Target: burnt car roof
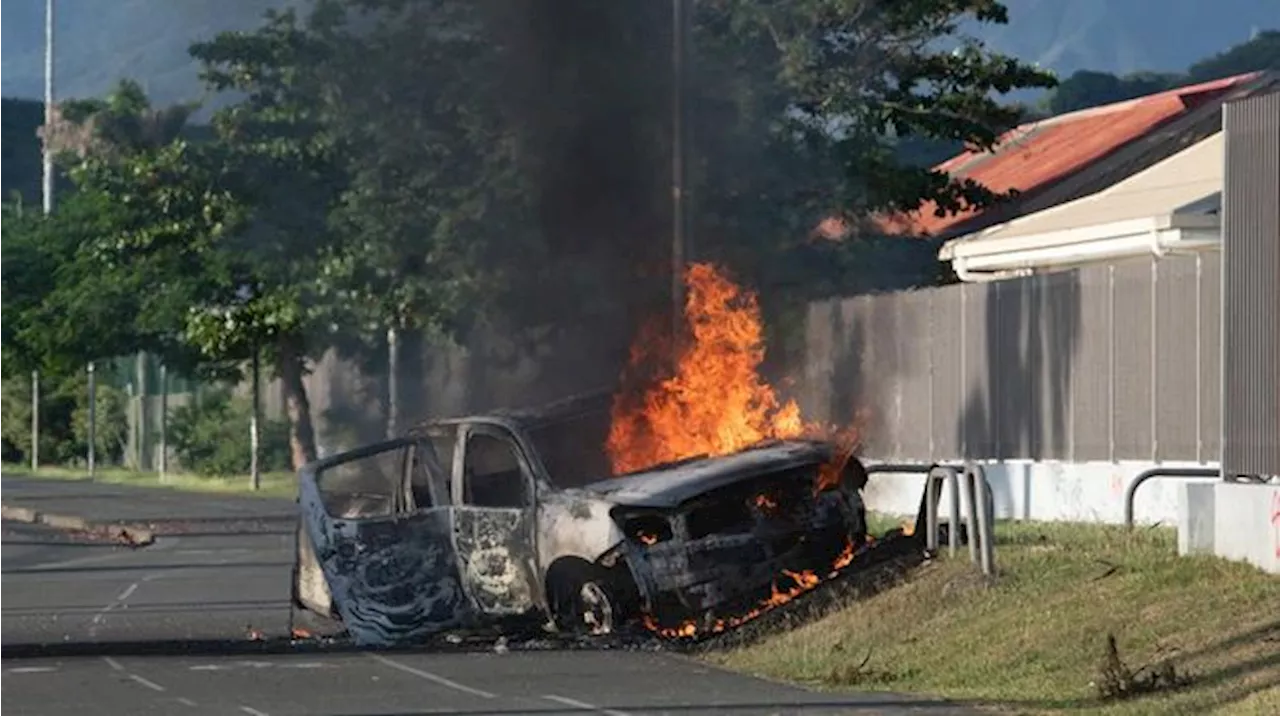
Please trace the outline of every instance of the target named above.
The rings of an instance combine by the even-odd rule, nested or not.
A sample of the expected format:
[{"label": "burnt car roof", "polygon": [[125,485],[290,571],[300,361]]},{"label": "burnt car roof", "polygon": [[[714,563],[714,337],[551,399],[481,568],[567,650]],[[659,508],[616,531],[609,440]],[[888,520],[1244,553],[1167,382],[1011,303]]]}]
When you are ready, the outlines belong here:
[{"label": "burnt car roof", "polygon": [[506,423],[526,429],[534,429],[571,420],[594,413],[607,417],[612,404],[612,391],[601,390],[576,395],[549,403],[527,408],[502,408],[481,412],[442,418],[432,418],[415,425],[407,433],[413,435],[432,426],[472,422]]},{"label": "burnt car roof", "polygon": [[614,502],[635,507],[673,508],[705,492],[768,472],[779,471],[825,461],[831,456],[831,446],[823,442],[794,440],[768,443],[725,456],[705,457],[670,465],[659,465],[640,472],[594,482],[582,488]]}]

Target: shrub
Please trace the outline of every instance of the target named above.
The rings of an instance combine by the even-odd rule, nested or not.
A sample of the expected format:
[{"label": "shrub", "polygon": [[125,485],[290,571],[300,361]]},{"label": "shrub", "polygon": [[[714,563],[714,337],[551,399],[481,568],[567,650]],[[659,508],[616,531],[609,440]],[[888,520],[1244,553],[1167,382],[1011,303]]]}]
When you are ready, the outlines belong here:
[{"label": "shrub", "polygon": [[[169,420],[169,442],[183,468],[204,476],[227,476],[245,474],[250,468],[250,443],[249,428],[251,405],[247,399],[233,396],[226,389],[202,395],[200,400],[172,410]],[[260,423],[260,468],[264,471],[289,469],[290,461],[287,423],[283,421],[262,419]]]},{"label": "shrub", "polygon": [[[88,441],[88,401],[87,376],[81,375],[42,377],[40,403],[40,457],[42,463],[80,465],[86,461]],[[3,441],[4,459],[8,461],[29,461],[31,446],[31,382],[24,378],[4,379],[0,394],[4,418],[0,431]],[[104,464],[121,462],[128,437],[127,398],[123,391],[100,382],[96,386],[97,395],[95,444],[97,461]]]}]

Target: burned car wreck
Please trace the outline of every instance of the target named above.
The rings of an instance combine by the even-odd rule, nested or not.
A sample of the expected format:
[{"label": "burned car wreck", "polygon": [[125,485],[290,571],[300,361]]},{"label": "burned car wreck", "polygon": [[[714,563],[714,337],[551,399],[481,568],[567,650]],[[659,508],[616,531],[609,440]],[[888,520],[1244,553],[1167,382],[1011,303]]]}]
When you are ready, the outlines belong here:
[{"label": "burned car wreck", "polygon": [[642,622],[650,625],[709,619],[717,612],[767,597],[779,574],[826,569],[867,537],[861,493],[867,475],[855,458],[838,467],[833,445],[816,441],[774,441],[722,457],[700,457],[613,477],[603,449],[608,423],[608,396],[588,396],[529,412],[509,411],[427,423],[398,438],[318,460],[300,470],[301,526],[292,588],[295,605],[340,621],[356,643],[381,645],[422,640],[436,633],[514,618],[537,619],[563,632],[601,634]]}]

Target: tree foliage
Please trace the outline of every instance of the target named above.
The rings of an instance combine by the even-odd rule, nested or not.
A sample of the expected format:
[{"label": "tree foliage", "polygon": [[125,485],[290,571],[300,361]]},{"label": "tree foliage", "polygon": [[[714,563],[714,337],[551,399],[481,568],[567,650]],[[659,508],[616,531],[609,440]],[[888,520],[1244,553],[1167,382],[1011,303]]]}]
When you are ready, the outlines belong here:
[{"label": "tree foliage", "polygon": [[1280,69],[1280,30],[1267,30],[1257,34],[1248,41],[1191,65],[1185,73],[1165,73],[1141,72],[1118,76],[1110,73],[1086,70],[1077,71],[1061,83],[1047,99],[1045,105],[1051,115],[1131,99],[1193,83],[1204,82],[1254,71]]},{"label": "tree foliage", "polygon": [[[478,3],[443,0],[316,0],[309,14],[270,13],[256,30],[223,33],[191,47],[209,91],[230,96],[199,141],[181,132],[192,107],[153,108],[137,84],[125,82],[108,98],[64,105],[50,134],[78,189],[50,219],[19,217],[17,243],[5,246],[5,309],[17,317],[5,327],[5,355],[23,366],[66,364],[146,348],[187,369],[226,369],[261,350],[284,382],[294,464],[316,456],[303,377],[309,358],[340,342],[375,348],[389,327],[457,335],[478,320],[503,320],[514,327],[590,323],[605,332],[630,310],[647,309],[669,280],[673,136],[670,7],[650,0]],[[727,262],[762,286],[782,286],[798,297],[838,288],[897,257],[910,267],[932,267],[933,257],[870,241],[816,247],[806,240],[818,220],[916,208],[926,200],[949,212],[1000,198],[984,187],[899,159],[898,142],[956,142],[987,148],[1021,116],[998,95],[1021,88],[1051,86],[1053,78],[957,33],[962,21],[1006,22],[1006,8],[993,0],[801,0],[783,3],[705,0],[691,5],[685,91],[693,256]]]}]

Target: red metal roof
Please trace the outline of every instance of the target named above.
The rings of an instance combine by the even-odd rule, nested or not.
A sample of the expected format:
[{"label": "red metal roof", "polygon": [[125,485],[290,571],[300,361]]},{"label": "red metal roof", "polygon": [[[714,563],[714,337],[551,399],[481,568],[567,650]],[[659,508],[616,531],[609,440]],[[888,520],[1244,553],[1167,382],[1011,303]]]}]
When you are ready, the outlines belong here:
[{"label": "red metal roof", "polygon": [[[1006,134],[992,152],[965,152],[935,167],[960,178],[971,178],[998,193],[1014,189],[1026,194],[1059,181],[1104,158],[1124,145],[1144,136],[1157,127],[1206,102],[1216,99],[1260,74],[1255,72],[1171,90],[1113,104],[1082,110],[1019,126]],[[924,236],[935,235],[982,213],[974,210],[942,217],[933,216],[934,204],[930,201],[915,212],[880,218],[877,222],[881,229],[891,234]]]}]

